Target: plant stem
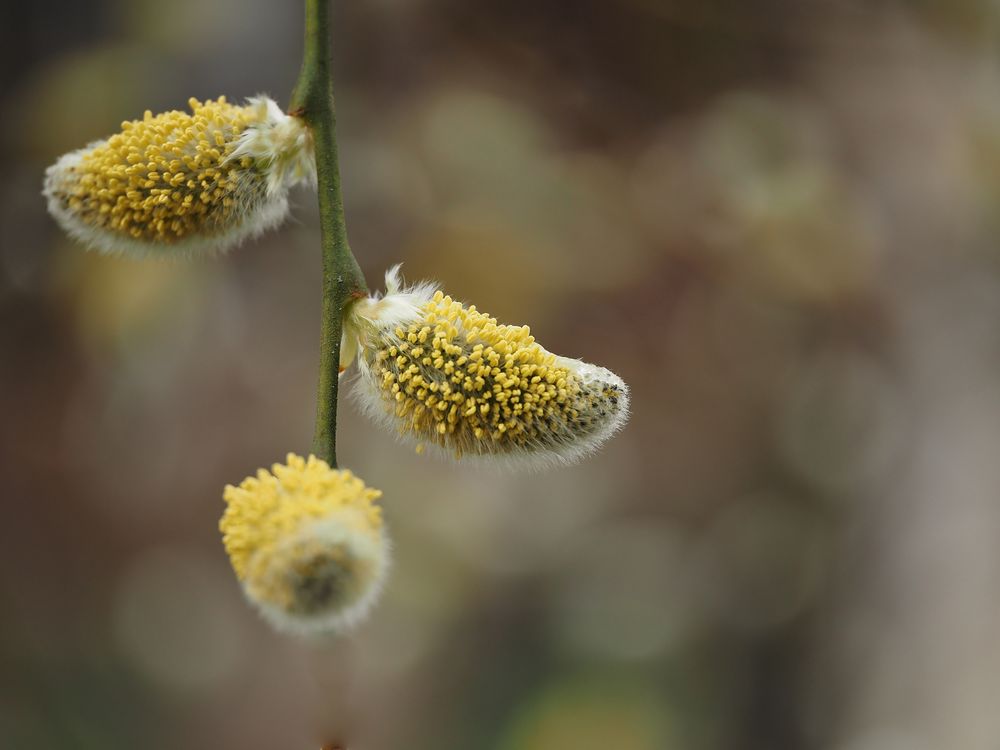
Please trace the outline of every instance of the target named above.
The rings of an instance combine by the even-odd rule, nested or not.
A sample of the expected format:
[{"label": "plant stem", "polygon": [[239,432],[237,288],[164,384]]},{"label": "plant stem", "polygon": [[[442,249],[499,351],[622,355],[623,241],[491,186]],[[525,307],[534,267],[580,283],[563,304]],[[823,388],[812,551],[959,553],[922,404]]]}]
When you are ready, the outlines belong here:
[{"label": "plant stem", "polygon": [[329,0],[305,0],[305,35],[303,64],[290,102],[289,113],[302,119],[311,131],[315,153],[322,238],[322,281],[323,295],[319,377],[316,424],[312,452],[336,468],[336,427],[342,323],[345,307],[351,300],[368,292],[364,277],[348,243],[341,190],[335,127],[335,113],[331,75]]}]

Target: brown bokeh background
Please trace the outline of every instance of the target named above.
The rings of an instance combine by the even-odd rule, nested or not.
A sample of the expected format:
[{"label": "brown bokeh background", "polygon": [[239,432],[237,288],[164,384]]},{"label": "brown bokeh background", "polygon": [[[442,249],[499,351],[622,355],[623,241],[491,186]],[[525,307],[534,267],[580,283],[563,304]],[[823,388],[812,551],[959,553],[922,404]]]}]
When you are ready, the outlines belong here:
[{"label": "brown bokeh background", "polygon": [[285,102],[299,66],[300,3],[263,0],[123,0],[4,3],[0,12],[0,468],[0,748],[296,750],[347,737],[355,750],[994,750],[1000,742],[1000,199],[1000,11],[991,0],[599,0],[376,0],[336,3],[335,58],[344,187],[351,242],[372,285],[393,262],[510,323],[528,323],[547,348],[613,368],[633,387],[632,422],[600,454],[575,467],[517,477],[418,457],[344,406],[340,426],[341,461],[383,491],[397,562],[383,602],[356,636],[312,644],[273,634],[244,603],[217,536],[222,486],[310,444],[319,334],[318,225],[313,195],[297,191],[292,222],[216,261],[139,262],[87,253],[58,232],[39,193],[44,166],[143,112],[183,107],[188,97],[271,95]]}]

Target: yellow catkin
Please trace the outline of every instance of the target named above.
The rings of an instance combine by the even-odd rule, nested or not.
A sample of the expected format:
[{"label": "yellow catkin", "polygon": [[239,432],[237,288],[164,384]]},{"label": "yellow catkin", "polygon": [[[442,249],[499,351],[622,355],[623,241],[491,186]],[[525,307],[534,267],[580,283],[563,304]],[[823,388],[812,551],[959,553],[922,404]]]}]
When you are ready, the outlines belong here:
[{"label": "yellow catkin", "polygon": [[221,97],[214,101],[188,100],[192,112],[171,111],[155,116],[147,110],[142,120],[122,122],[122,131],[84,155],[75,169],[78,176],[59,197],[84,224],[147,241],[171,244],[192,235],[225,231],[245,207],[245,203],[262,197],[266,182],[259,171],[250,170],[252,158],[226,161],[237,146],[237,137],[253,120],[254,108],[234,106]]},{"label": "yellow catkin", "polygon": [[[502,325],[494,318],[437,291],[398,323],[379,324],[378,308],[393,306],[393,293],[372,302],[373,320],[355,322],[360,340],[362,397],[370,413],[415,442],[436,445],[458,457],[473,456],[537,459],[536,463],[571,461],[591,451],[619,428],[627,417],[628,391],[621,379],[606,369],[552,354],[536,342],[527,326]],[[354,319],[365,314],[364,306]]]},{"label": "yellow catkin", "polygon": [[268,97],[256,97],[240,107],[220,98],[204,102],[189,99],[190,113],[176,110],[156,115],[147,110],[142,119],[123,122],[119,133],[62,157],[46,172],[45,189],[50,211],[68,233],[105,252],[140,252],[160,248],[221,249],[278,224],[287,213],[286,191],[291,184],[311,178],[311,142],[302,122],[283,113]]},{"label": "yellow catkin", "polygon": [[237,486],[226,486],[223,496],[228,505],[220,523],[224,545],[233,567],[248,596],[277,627],[290,630],[333,629],[352,623],[367,610],[379,589],[388,563],[388,543],[384,533],[381,510],[375,503],[382,493],[369,487],[349,471],[331,469],[327,463],[311,455],[307,460],[290,453],[285,464],[274,464],[270,472],[263,469]]}]

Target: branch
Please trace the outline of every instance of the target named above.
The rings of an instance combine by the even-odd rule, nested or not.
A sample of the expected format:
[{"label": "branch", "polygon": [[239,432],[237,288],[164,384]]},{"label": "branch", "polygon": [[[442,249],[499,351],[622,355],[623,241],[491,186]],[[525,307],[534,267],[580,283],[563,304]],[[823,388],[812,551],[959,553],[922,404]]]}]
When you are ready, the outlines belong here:
[{"label": "branch", "polygon": [[330,66],[331,54],[330,49],[329,0],[305,0],[305,37],[303,62],[289,107],[289,114],[300,117],[311,131],[315,152],[322,240],[323,302],[316,426],[312,448],[314,454],[336,468],[336,427],[342,321],[345,307],[352,299],[367,293],[364,277],[348,243],[341,190],[335,127],[335,113]]}]

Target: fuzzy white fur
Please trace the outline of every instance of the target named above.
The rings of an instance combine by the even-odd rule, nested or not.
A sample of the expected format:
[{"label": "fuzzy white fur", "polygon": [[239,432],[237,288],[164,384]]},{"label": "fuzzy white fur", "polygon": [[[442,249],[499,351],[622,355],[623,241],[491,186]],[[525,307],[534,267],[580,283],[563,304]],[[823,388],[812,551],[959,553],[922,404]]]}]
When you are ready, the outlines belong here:
[{"label": "fuzzy white fur", "polygon": [[365,325],[381,329],[392,329],[400,325],[407,325],[420,316],[422,306],[431,300],[439,286],[432,282],[423,282],[410,287],[404,287],[401,272],[401,264],[396,264],[385,273],[385,291],[383,295],[376,294],[356,302],[352,309],[352,315]]},{"label": "fuzzy white fur", "polygon": [[432,282],[424,282],[407,288],[402,285],[401,264],[396,264],[385,273],[385,294],[376,293],[353,303],[348,311],[342,335],[340,366],[342,372],[352,363],[360,347],[362,338],[380,330],[391,330],[398,326],[406,326],[421,316],[421,307],[429,301],[438,289],[438,285]]},{"label": "fuzzy white fur", "polygon": [[258,95],[247,100],[247,106],[255,109],[255,121],[239,135],[236,148],[226,161],[236,160],[248,156],[265,165],[267,170],[267,189],[269,195],[284,194],[290,186],[301,183],[316,186],[316,175],[311,134],[301,119],[288,115],[270,98],[265,95]]},{"label": "fuzzy white fur", "polygon": [[242,586],[247,599],[274,628],[282,632],[302,636],[318,636],[342,633],[355,627],[366,619],[382,593],[391,563],[391,544],[384,526],[377,538],[360,532],[334,517],[307,524],[289,544],[293,544],[305,538],[317,539],[332,548],[342,546],[349,550],[352,560],[373,565],[373,575],[357,598],[341,607],[312,615],[290,613],[275,605],[260,601],[253,596],[246,582]]}]

